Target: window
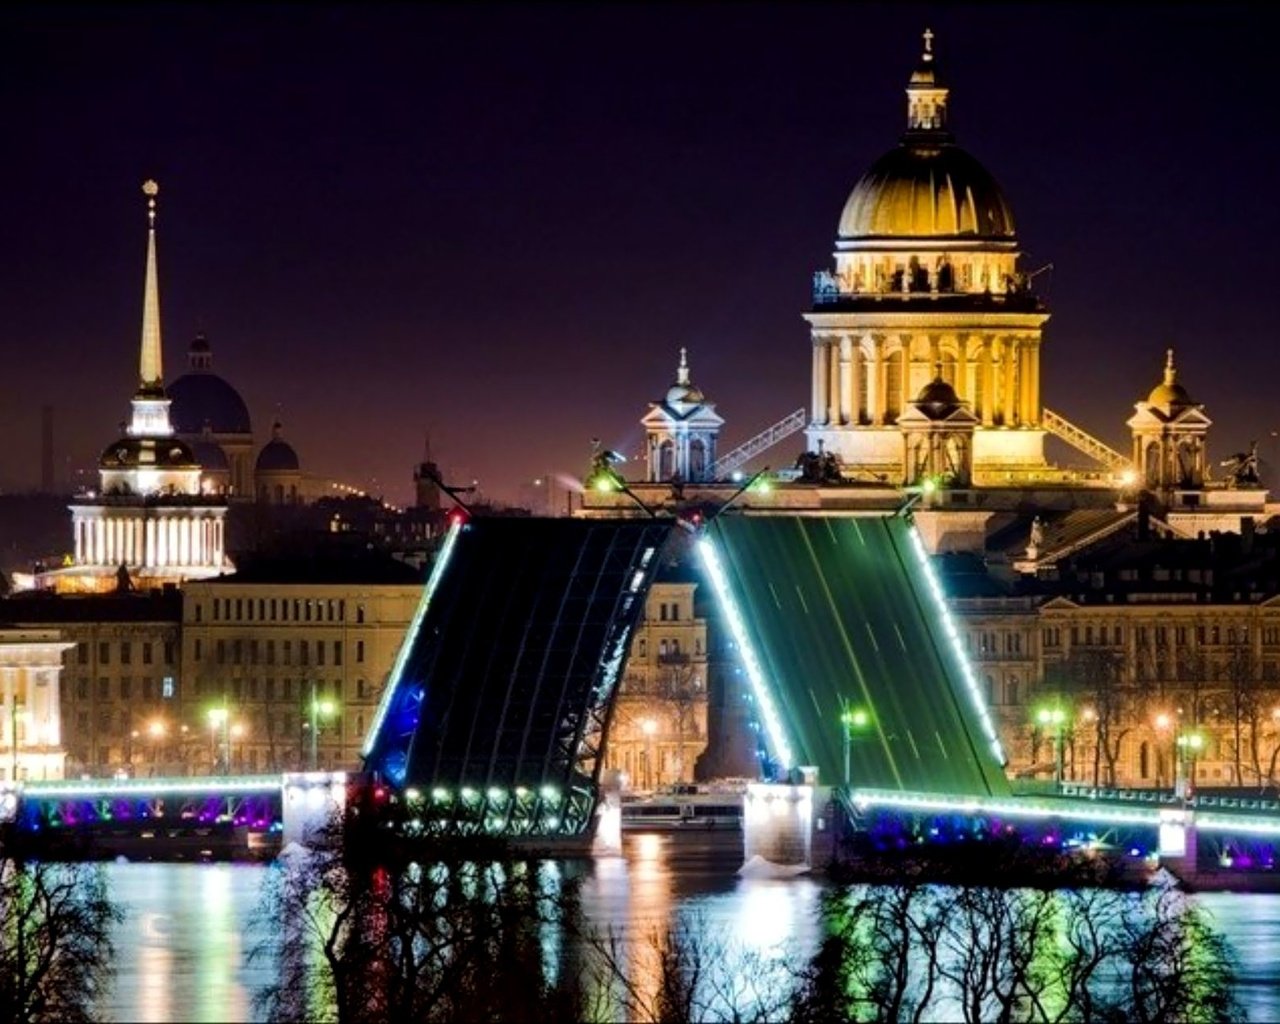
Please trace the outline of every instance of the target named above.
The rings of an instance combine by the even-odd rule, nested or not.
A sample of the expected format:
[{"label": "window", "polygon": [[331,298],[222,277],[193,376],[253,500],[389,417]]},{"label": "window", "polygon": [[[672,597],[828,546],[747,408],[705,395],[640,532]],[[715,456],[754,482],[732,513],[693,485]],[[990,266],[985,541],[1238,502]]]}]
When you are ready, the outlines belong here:
[{"label": "window", "polygon": [[220,665],[225,663],[225,655],[226,651],[225,646],[225,641],[220,638],[216,641],[215,654],[215,662]]},{"label": "window", "polygon": [[77,643],[77,662],[82,665],[88,664],[89,659],[89,647],[88,642],[82,642]]},{"label": "window", "polygon": [[107,700],[109,697],[109,680],[105,677],[99,677],[98,682],[98,700]]},{"label": "window", "polygon": [[323,666],[325,663],[325,646],[323,640],[316,640],[316,664]]},{"label": "window", "polygon": [[236,621],[242,621],[243,617],[243,602],[241,598],[235,598],[235,617]]},{"label": "window", "polygon": [[171,641],[166,641],[164,647],[164,665],[173,665],[175,654],[175,644]]},{"label": "window", "polygon": [[356,643],[356,663],[363,663],[365,655],[364,650],[364,641],[359,639]]},{"label": "window", "polygon": [[212,602],[213,620],[215,622],[220,620],[220,610],[219,599],[214,598]]},{"label": "window", "polygon": [[288,665],[292,665],[292,644],[290,640],[283,640],[283,664]]},{"label": "window", "polygon": [[202,606],[199,602],[194,605],[194,621],[198,623],[202,621]]},{"label": "window", "polygon": [[251,639],[249,643],[249,656],[250,664],[255,665],[258,663],[259,649],[259,644],[257,639]]},{"label": "window", "polygon": [[276,696],[276,686],[274,677],[267,677],[265,684],[265,699],[272,702]]},{"label": "window", "polygon": [[268,640],[266,643],[266,663],[269,665],[275,665],[275,640]]},{"label": "window", "polygon": [[88,679],[84,677],[80,677],[77,681],[76,691],[78,700],[84,701],[88,700],[89,690]]},{"label": "window", "polygon": [[147,676],[142,679],[142,696],[145,701],[151,701],[154,696],[154,682],[151,676]]},{"label": "window", "polygon": [[129,700],[132,696],[132,677],[128,676],[123,676],[120,680],[120,697],[124,700]]},{"label": "window", "polygon": [[336,666],[342,666],[342,640],[335,640],[333,643],[333,664]]},{"label": "window", "polygon": [[233,656],[232,658],[233,664],[241,664],[243,659],[243,641],[238,638],[233,641],[232,651],[233,649]]},{"label": "window", "polygon": [[261,621],[265,619],[265,599],[259,598],[258,601],[258,620]]},{"label": "window", "polygon": [[109,664],[109,644],[105,642],[99,642],[98,647],[98,659],[100,663],[104,665]]},{"label": "window", "polygon": [[356,623],[365,623],[365,607],[361,604],[357,605],[356,614]]},{"label": "window", "polygon": [[1008,677],[1006,684],[1006,704],[1017,705],[1019,697],[1019,679],[1015,674]]},{"label": "window", "polygon": [[151,642],[144,642],[142,645],[142,663],[145,665],[150,665],[153,661],[153,646]]},{"label": "window", "polygon": [[366,699],[369,695],[367,681],[361,677],[357,682],[357,695],[358,699]]},{"label": "window", "polygon": [[672,603],[671,608],[671,617],[672,621],[679,621],[679,605],[676,603]]},{"label": "window", "polygon": [[667,621],[668,617],[668,608],[666,602],[660,604],[660,621]]},{"label": "window", "polygon": [[338,604],[338,616],[340,621],[346,621],[345,610],[345,599],[339,599]]}]

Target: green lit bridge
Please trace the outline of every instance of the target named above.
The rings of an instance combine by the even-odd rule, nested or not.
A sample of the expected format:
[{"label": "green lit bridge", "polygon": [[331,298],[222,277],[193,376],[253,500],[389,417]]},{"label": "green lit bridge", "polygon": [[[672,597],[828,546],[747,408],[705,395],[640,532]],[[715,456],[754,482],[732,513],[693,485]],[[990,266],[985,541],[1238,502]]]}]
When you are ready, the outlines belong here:
[{"label": "green lit bridge", "polygon": [[[404,639],[364,747],[365,771],[423,833],[482,834],[570,841],[588,839],[596,826],[601,772],[615,697],[646,597],[662,563],[677,553],[696,560],[732,647],[755,720],[761,781],[782,783],[814,775],[855,818],[891,815],[1007,822],[1070,822],[1105,829],[1127,825],[1153,834],[1182,820],[1186,805],[1154,794],[1090,793],[1033,798],[1014,795],[1006,776],[1000,740],[923,544],[907,516],[814,517],[721,515],[710,519],[457,519],[447,535]],[[276,825],[289,805],[291,782],[229,779],[167,783],[169,799],[157,804],[149,781],[34,785],[0,800],[0,817],[44,827],[74,827],[104,813],[138,819],[161,813]],[[1196,828],[1280,842],[1280,808],[1255,801],[1198,802]],[[305,775],[295,780],[299,800],[307,799]],[[273,802],[259,799],[279,785]]]}]

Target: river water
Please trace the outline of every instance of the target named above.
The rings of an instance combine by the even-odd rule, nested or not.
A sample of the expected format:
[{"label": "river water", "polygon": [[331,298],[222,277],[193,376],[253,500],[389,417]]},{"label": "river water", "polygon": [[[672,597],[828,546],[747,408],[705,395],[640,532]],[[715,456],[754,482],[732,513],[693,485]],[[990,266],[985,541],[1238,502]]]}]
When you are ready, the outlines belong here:
[{"label": "river water", "polygon": [[[116,1021],[254,1021],[253,994],[272,980],[274,964],[249,961],[248,952],[257,942],[251,919],[267,867],[241,864],[167,864],[118,862],[107,866],[110,891],[127,915],[115,932],[117,977],[100,1010],[105,1018]],[[709,934],[765,956],[804,957],[814,947],[820,881],[803,876],[792,878],[740,878],[733,872],[740,860],[740,847],[660,834],[628,835],[622,856],[591,861],[582,895],[583,910],[596,923],[643,935],[678,914],[691,914]],[[1252,1021],[1280,1021],[1280,895],[1215,893],[1199,897],[1234,948],[1241,964],[1239,996]]]}]

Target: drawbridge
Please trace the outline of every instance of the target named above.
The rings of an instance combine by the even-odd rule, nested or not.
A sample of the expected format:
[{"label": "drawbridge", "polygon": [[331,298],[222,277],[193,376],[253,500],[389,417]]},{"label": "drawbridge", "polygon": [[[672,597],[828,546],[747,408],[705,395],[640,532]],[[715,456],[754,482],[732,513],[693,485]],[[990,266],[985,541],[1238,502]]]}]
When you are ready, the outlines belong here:
[{"label": "drawbridge", "polygon": [[[421,828],[462,833],[573,837],[590,831],[613,703],[636,623],[662,560],[689,526],[672,519],[473,519],[449,532],[395,665],[364,750],[366,766],[403,791]],[[917,535],[907,519],[898,517],[834,518],[720,516],[699,532],[695,547],[749,684],[761,734],[762,776],[780,778],[801,765],[816,767],[822,781],[837,785],[848,776],[878,790],[992,797],[1008,796],[1000,745]],[[867,727],[852,735],[843,716],[856,707]]]}]

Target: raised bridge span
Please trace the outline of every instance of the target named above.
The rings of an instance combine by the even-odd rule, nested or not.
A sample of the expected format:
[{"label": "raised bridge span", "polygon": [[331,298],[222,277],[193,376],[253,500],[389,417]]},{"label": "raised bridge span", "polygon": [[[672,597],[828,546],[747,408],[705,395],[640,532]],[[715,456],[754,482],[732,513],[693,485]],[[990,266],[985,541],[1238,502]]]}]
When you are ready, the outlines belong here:
[{"label": "raised bridge span", "polygon": [[[897,808],[908,814],[958,814],[1125,823],[1155,828],[1183,804],[1096,793],[1033,799],[1014,795],[1004,773],[999,738],[920,538],[907,516],[815,517],[723,515],[701,525],[670,519],[471,519],[451,527],[416,609],[364,747],[365,770],[416,806],[414,819],[430,830],[565,839],[588,837],[595,824],[603,752],[616,693],[646,596],[664,560],[679,551],[694,558],[734,645],[758,724],[761,778],[783,780],[808,767],[853,810]],[[0,797],[0,815],[38,827],[75,827],[95,815],[205,815],[243,825],[280,819],[284,778],[36,783]],[[1198,809],[1198,827],[1280,837],[1277,807],[1247,802]],[[855,710],[862,718],[855,738],[844,718]],[[253,803],[274,790],[275,803]]]}]

